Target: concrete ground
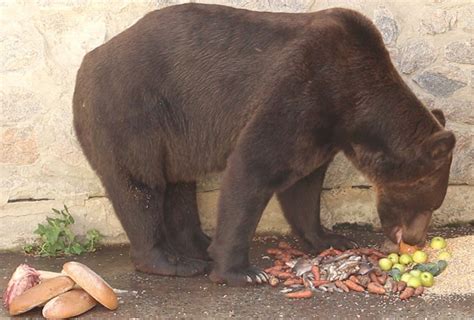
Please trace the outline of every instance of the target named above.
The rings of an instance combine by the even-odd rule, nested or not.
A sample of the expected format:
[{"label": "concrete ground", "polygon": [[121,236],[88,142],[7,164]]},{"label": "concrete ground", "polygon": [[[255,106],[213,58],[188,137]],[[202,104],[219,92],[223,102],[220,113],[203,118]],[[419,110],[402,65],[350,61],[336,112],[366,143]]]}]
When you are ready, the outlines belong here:
[{"label": "concrete ground", "polygon": [[[430,298],[416,298],[403,302],[394,297],[386,297],[357,293],[318,293],[311,299],[294,301],[286,299],[278,289],[267,286],[257,287],[235,288],[213,284],[205,276],[187,279],[153,276],[135,272],[128,257],[128,247],[122,246],[113,248],[106,248],[96,253],[74,258],[43,258],[31,257],[16,253],[0,253],[0,290],[4,290],[13,270],[21,263],[26,263],[38,269],[54,271],[60,271],[63,263],[73,259],[84,263],[101,275],[114,287],[121,290],[119,296],[120,304],[118,310],[110,311],[102,307],[96,307],[81,317],[90,319],[107,318],[142,318],[179,319],[183,318],[198,319],[223,319],[227,318],[244,319],[306,319],[311,318],[360,319],[385,318],[466,319],[474,317],[474,295],[435,296]],[[251,255],[254,263],[262,267],[268,266],[271,262],[263,257],[266,248],[273,246],[285,237],[267,236],[257,238],[254,242]],[[341,231],[355,239],[363,246],[380,244],[383,238],[381,234],[363,230],[346,229]],[[450,237],[474,234],[474,225],[461,227],[437,229],[432,234]],[[26,318],[37,318],[41,316],[40,310],[36,309],[22,316]],[[0,318],[9,317],[4,309],[0,309]],[[287,237],[286,240],[292,242],[296,240]]]}]

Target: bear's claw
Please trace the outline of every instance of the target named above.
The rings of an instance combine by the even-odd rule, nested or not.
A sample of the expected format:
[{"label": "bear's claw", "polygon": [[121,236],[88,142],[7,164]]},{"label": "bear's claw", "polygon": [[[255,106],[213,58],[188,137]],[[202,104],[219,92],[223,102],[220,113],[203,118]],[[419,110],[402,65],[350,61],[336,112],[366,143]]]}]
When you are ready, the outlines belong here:
[{"label": "bear's claw", "polygon": [[215,271],[211,271],[210,278],[213,282],[220,283],[224,283],[228,284],[232,286],[239,286],[261,284],[266,283],[270,280],[267,274],[259,269],[254,267],[249,267],[241,271],[235,271],[220,273]]}]

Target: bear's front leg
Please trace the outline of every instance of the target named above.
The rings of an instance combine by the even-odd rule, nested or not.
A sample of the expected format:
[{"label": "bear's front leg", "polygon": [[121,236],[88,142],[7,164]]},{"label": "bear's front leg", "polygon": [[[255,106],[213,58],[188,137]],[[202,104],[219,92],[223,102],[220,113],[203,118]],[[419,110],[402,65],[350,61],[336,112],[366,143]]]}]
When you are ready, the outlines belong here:
[{"label": "bear's front leg", "polygon": [[247,284],[259,284],[269,281],[266,273],[250,265],[249,258],[249,252],[250,244],[263,211],[273,193],[272,189],[264,186],[258,174],[250,174],[248,167],[242,160],[239,155],[234,155],[229,159],[227,169],[224,176],[218,207],[218,217],[216,233],[208,250],[214,262],[210,278],[214,282],[239,286]]},{"label": "bear's front leg", "polygon": [[302,239],[314,252],[318,253],[327,248],[332,247],[340,249],[346,249],[358,246],[355,242],[343,236],[327,231],[321,226],[320,219],[320,200],[325,174],[329,164],[330,163],[326,163],[307,176],[299,180],[291,186],[283,191],[276,194],[284,214],[294,233]]}]

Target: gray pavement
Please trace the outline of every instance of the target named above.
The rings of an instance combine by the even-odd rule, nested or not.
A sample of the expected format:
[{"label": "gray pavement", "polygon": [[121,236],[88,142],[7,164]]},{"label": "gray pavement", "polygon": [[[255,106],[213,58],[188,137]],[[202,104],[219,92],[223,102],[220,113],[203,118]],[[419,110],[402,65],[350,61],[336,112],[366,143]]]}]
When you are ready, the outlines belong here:
[{"label": "gray pavement", "polygon": [[[236,288],[211,283],[206,276],[191,278],[178,278],[154,276],[135,272],[128,256],[128,248],[124,246],[109,248],[105,248],[95,253],[73,258],[45,258],[31,257],[16,253],[0,253],[0,290],[3,292],[14,268],[21,263],[26,263],[38,269],[54,271],[60,271],[63,263],[70,260],[76,260],[86,264],[106,279],[113,287],[121,290],[119,296],[120,304],[118,310],[110,311],[102,307],[96,307],[81,317],[85,319],[113,318],[122,319],[138,318],[145,319],[155,318],[162,319],[305,319],[397,319],[402,318],[425,319],[474,319],[474,296],[441,296],[430,299],[416,298],[404,302],[394,297],[386,297],[357,293],[318,293],[311,299],[294,301],[286,299],[277,289],[268,286]],[[252,249],[251,257],[253,262],[262,267],[268,266],[271,262],[263,257],[266,248],[274,246],[282,239],[298,244],[293,238],[272,236],[263,236],[255,239]],[[364,246],[381,244],[383,238],[381,234],[363,230],[349,229],[342,232],[351,236]],[[435,230],[434,234],[450,237],[474,233],[473,225],[461,227]],[[17,318],[41,318],[41,310],[37,309]],[[8,313],[0,307],[0,318],[8,318]]]}]

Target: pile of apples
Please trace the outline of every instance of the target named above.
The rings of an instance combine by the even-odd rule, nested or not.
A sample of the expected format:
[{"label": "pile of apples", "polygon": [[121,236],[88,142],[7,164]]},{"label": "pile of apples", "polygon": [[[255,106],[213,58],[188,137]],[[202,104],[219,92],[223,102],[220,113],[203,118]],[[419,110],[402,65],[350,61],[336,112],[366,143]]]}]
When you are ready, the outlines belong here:
[{"label": "pile of apples", "polygon": [[431,249],[438,250],[437,262],[428,262],[428,254],[424,251],[412,246],[410,246],[402,242],[400,245],[400,255],[397,253],[391,253],[385,258],[379,259],[378,263],[381,270],[386,271],[396,281],[402,281],[406,283],[407,287],[411,287],[415,289],[421,286],[428,288],[434,286],[434,278],[442,272],[447,266],[447,262],[451,257],[450,253],[445,250],[447,245],[446,240],[439,236],[432,238],[430,245]]}]

